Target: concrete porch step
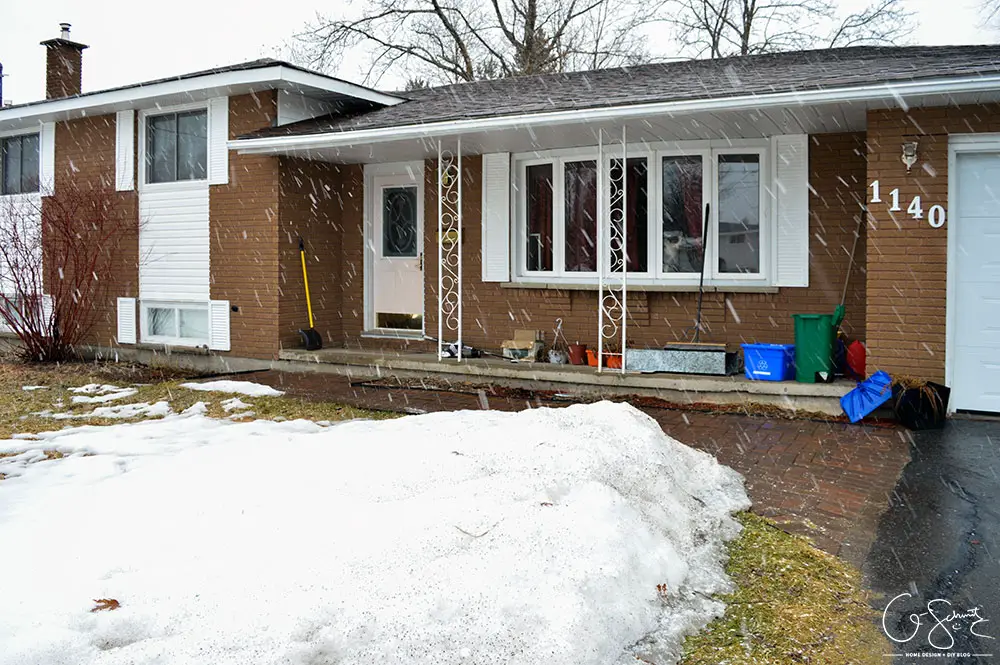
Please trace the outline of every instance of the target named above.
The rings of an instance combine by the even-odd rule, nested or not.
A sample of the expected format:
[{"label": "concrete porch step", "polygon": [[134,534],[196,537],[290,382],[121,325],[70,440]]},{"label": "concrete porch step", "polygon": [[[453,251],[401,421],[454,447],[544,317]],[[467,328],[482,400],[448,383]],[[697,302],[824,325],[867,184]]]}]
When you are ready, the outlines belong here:
[{"label": "concrete porch step", "polygon": [[444,380],[489,383],[539,390],[552,390],[587,396],[634,394],[654,396],[677,404],[764,404],[791,410],[818,413],[831,416],[842,415],[839,399],[856,386],[853,382],[844,380],[831,384],[809,384],[793,382],[749,381],[742,375],[727,377],[697,375],[622,373],[618,370],[606,370],[600,373],[588,366],[554,365],[546,363],[516,363],[496,357],[457,360],[453,359],[440,360],[432,353],[410,353],[382,350],[330,349],[310,351],[282,350],[274,368],[292,371],[330,372],[356,379],[395,377],[404,378],[436,377]]}]

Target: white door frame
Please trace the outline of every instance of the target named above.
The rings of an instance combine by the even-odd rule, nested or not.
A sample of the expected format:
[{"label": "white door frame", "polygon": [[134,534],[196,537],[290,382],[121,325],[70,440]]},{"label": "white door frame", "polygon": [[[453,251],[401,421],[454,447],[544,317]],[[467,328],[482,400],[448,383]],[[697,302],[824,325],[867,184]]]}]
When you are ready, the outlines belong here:
[{"label": "white door frame", "polygon": [[[946,313],[945,384],[950,387],[954,385],[955,347],[957,334],[956,275],[958,267],[957,246],[957,230],[954,223],[958,218],[958,181],[957,158],[959,153],[992,152],[1000,153],[1000,133],[980,133],[978,134],[953,134],[949,136],[948,155],[948,179],[947,258]],[[954,402],[949,400],[948,413],[956,412]]]},{"label": "white door frame", "polygon": [[379,204],[375,199],[377,195],[376,179],[388,177],[404,178],[417,188],[417,216],[420,233],[418,239],[418,251],[423,251],[424,229],[424,161],[404,162],[379,164],[366,164],[364,170],[363,224],[364,264],[363,292],[364,308],[364,328],[361,334],[372,337],[424,338],[426,323],[426,315],[425,288],[421,288],[421,306],[423,313],[423,326],[420,331],[394,331],[376,328],[374,308],[374,273],[375,251],[374,227],[375,217]]}]

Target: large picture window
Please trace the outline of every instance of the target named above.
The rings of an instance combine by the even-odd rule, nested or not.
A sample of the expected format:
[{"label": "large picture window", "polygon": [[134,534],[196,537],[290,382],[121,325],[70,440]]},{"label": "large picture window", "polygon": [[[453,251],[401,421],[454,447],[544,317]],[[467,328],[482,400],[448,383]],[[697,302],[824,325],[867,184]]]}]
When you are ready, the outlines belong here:
[{"label": "large picture window", "polygon": [[38,192],[40,176],[39,135],[35,133],[4,138],[0,139],[0,192],[5,195],[32,193]]},{"label": "large picture window", "polygon": [[145,153],[146,179],[147,183],[158,183],[207,179],[207,160],[208,146],[207,111],[203,109],[194,111],[150,116],[146,118],[146,149]]},{"label": "large picture window", "polygon": [[[599,174],[595,148],[559,152],[549,159],[536,153],[515,162],[517,226],[516,275],[528,282],[541,276],[548,282],[597,282],[598,252],[603,250],[611,272],[621,272],[623,264],[637,282],[697,283],[705,261],[705,278],[719,283],[764,282],[768,279],[764,195],[766,186],[766,142],[747,142],[744,149],[727,142],[701,141],[685,150],[661,150],[635,146],[624,165],[621,158],[606,155],[603,196],[598,195]],[[603,239],[604,250],[598,248],[598,200],[603,200],[605,232],[624,237],[624,244]]]}]

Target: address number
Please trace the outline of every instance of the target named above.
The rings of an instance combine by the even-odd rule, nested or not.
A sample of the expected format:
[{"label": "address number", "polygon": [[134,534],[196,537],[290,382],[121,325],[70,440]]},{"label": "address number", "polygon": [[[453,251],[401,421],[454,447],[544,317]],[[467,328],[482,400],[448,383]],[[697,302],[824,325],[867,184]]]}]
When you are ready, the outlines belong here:
[{"label": "address number", "polygon": [[[927,220],[929,225],[934,228],[941,228],[946,222],[947,218],[946,207],[935,203],[927,211]],[[925,214],[921,195],[916,195],[911,200],[906,209],[906,213],[916,220],[924,219]],[[899,189],[895,188],[888,193],[890,206],[889,212],[902,212]],[[870,186],[872,193],[870,200],[871,204],[882,203],[881,193],[879,180],[874,180]]]}]

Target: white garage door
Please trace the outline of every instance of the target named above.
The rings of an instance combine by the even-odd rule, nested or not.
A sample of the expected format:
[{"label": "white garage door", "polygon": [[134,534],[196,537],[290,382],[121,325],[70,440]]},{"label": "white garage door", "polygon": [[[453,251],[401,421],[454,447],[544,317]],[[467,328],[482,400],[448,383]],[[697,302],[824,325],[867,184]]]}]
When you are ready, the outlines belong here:
[{"label": "white garage door", "polygon": [[1000,412],[1000,153],[957,153],[957,216],[952,216],[958,244],[954,256],[956,310],[954,375],[952,397],[954,409]]}]

